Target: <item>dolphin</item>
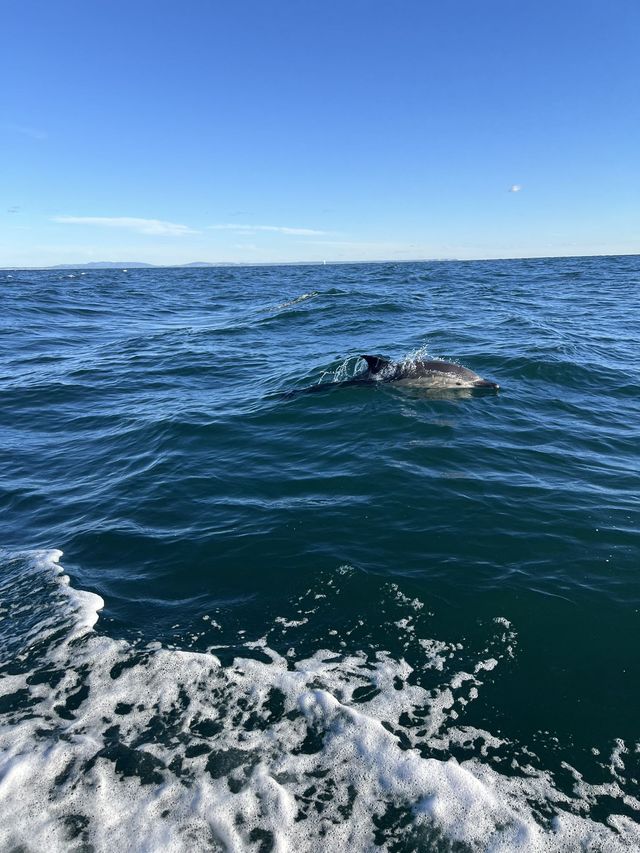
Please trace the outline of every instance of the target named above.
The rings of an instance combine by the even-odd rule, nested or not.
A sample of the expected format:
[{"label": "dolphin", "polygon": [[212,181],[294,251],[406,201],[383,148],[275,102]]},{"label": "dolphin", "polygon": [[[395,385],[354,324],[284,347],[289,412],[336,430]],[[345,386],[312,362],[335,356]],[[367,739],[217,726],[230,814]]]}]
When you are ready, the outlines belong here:
[{"label": "dolphin", "polygon": [[362,355],[361,357],[367,364],[368,370],[364,377],[381,381],[416,387],[439,389],[453,389],[457,387],[497,391],[500,387],[497,383],[483,379],[473,371],[460,365],[440,360],[407,360],[400,362],[392,362],[387,359],[370,355]]},{"label": "dolphin", "polygon": [[369,386],[373,383],[383,382],[430,391],[451,393],[465,390],[468,395],[476,391],[496,391],[500,388],[497,383],[482,379],[478,374],[460,365],[440,360],[409,360],[394,362],[378,356],[364,355],[359,357],[367,363],[367,370],[347,380],[330,382],[322,382],[303,389],[292,390],[284,393],[283,397],[293,397],[303,394],[332,391],[349,386]]}]

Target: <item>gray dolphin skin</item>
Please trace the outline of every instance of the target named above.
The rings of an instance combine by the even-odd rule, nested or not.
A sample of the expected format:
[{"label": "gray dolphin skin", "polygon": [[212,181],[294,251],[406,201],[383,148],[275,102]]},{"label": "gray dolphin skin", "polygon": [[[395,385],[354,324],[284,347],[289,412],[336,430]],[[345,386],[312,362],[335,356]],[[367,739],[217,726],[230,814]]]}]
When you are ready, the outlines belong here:
[{"label": "gray dolphin skin", "polygon": [[334,391],[341,388],[355,386],[365,387],[381,382],[418,389],[423,389],[429,393],[450,393],[464,390],[468,394],[482,392],[497,392],[500,386],[492,381],[485,380],[473,371],[459,365],[440,360],[405,360],[397,363],[378,356],[362,355],[368,369],[352,378],[337,382],[322,382],[303,389],[298,389],[285,392],[282,396],[289,398],[304,394]]},{"label": "gray dolphin skin", "polygon": [[414,361],[410,360],[395,363],[381,357],[362,354],[361,358],[367,363],[368,369],[367,376],[374,377],[382,381],[427,388],[454,388],[459,387],[497,391],[500,387],[497,383],[483,379],[476,373],[460,365],[440,360],[425,361],[421,360]]}]

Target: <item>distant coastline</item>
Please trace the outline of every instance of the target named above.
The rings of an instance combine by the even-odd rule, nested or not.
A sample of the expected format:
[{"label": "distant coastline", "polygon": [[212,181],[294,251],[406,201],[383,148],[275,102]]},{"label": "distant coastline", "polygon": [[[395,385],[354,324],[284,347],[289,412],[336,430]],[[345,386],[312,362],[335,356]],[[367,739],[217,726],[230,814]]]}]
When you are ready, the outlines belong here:
[{"label": "distant coastline", "polygon": [[34,270],[82,270],[117,269],[121,270],[136,269],[182,269],[205,268],[296,266],[370,265],[391,263],[398,264],[433,263],[471,263],[505,261],[543,260],[630,257],[640,257],[640,252],[625,253],[582,255],[539,255],[516,257],[474,258],[432,258],[357,260],[297,261],[247,261],[193,262],[182,264],[157,264],[135,261],[112,262],[108,261],[62,264],[42,266],[0,266],[0,271]]}]

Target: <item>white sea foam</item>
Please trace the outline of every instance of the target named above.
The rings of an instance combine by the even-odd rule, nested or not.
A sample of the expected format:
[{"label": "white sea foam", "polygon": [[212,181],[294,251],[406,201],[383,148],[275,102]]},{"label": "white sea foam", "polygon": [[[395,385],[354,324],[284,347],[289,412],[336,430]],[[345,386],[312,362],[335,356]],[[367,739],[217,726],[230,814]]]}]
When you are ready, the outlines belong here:
[{"label": "white sea foam", "polygon": [[69,576],[65,574],[59,562],[64,552],[57,550],[38,552],[34,559],[37,565],[44,570],[49,569],[58,574],[58,581],[61,589],[69,597],[74,614],[74,629],[69,639],[80,636],[93,628],[98,620],[100,611],[104,608],[104,600],[95,593],[76,589],[71,586]]},{"label": "white sea foam", "polygon": [[288,308],[315,297],[319,295],[319,291],[312,291],[293,298],[289,300],[287,300],[268,310],[272,311],[276,311]]},{"label": "white sea foam", "polygon": [[[266,637],[246,641],[245,648],[261,657],[240,656],[226,668],[214,654],[169,650],[156,644],[136,645],[91,631],[103,602],[98,596],[73,590],[59,568],[59,551],[32,557],[28,570],[40,573],[59,630],[49,634],[45,652],[38,644],[42,636],[32,636],[22,672],[15,671],[0,684],[4,724],[0,732],[0,849],[183,851],[222,849],[233,851],[336,851],[465,849],[501,851],[632,850],[640,846],[640,832],[628,816],[613,815],[606,826],[584,816],[600,794],[624,800],[619,781],[613,778],[604,792],[576,777],[577,793],[559,791],[550,772],[522,766],[507,777],[490,764],[490,752],[504,747],[505,740],[455,721],[507,658],[515,634],[506,621],[499,624],[471,673],[459,668],[460,643],[419,639],[408,629],[420,608],[412,605],[404,619],[392,617],[389,622],[422,652],[421,670],[443,677],[432,689],[417,683],[417,668],[381,649],[341,653],[327,647],[301,659],[269,649]],[[429,753],[453,744],[466,747],[481,743],[468,760],[440,760]],[[610,760],[616,774],[623,774],[624,743],[618,743]],[[297,630],[296,620],[281,617],[273,631]],[[340,575],[323,592],[340,583]]]}]

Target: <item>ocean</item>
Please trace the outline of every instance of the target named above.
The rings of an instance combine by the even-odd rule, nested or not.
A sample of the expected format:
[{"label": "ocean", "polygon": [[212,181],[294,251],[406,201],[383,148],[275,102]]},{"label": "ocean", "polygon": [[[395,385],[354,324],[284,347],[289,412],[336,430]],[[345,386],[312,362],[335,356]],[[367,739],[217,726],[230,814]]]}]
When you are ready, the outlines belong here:
[{"label": "ocean", "polygon": [[[169,269],[0,271],[0,848],[4,851],[392,851],[623,851],[640,849],[640,401],[640,256],[631,257]],[[382,382],[347,384],[362,372],[364,352],[399,360],[425,357],[452,360],[501,385],[498,394],[408,388]]]}]

